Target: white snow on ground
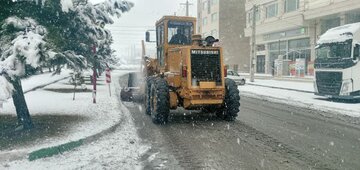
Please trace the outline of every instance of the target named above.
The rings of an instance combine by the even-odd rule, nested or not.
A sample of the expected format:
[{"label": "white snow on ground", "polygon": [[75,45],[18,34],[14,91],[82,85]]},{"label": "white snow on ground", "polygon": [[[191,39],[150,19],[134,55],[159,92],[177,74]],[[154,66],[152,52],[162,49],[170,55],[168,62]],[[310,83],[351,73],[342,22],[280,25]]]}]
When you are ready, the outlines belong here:
[{"label": "white snow on ground", "polygon": [[[61,93],[48,91],[43,89],[28,93],[25,95],[31,115],[74,115],[83,116],[89,118],[84,122],[82,122],[68,131],[66,136],[61,136],[37,141],[37,146],[28,146],[25,148],[19,148],[18,151],[31,151],[46,147],[54,146],[81,139],[100,132],[116,124],[119,121],[123,119],[120,132],[115,134],[109,134],[98,141],[91,144],[82,146],[74,152],[65,153],[62,155],[51,158],[42,159],[34,162],[29,162],[25,160],[9,163],[11,169],[25,169],[25,167],[34,167],[34,169],[46,169],[54,167],[64,169],[80,169],[84,168],[89,169],[97,169],[107,167],[116,167],[123,169],[132,169],[141,167],[138,160],[140,155],[146,151],[147,147],[140,145],[140,140],[136,133],[136,129],[129,112],[118,100],[115,94],[119,93],[119,87],[118,80],[119,76],[126,73],[125,71],[114,71],[112,77],[112,97],[109,96],[108,87],[105,83],[104,77],[100,78],[99,83],[105,85],[98,85],[97,94],[97,104],[92,104],[92,93],[76,93],[76,100],[72,101],[73,93]],[[46,87],[45,89],[55,89],[62,88],[71,89],[74,87],[66,84],[68,80],[64,80],[55,84]],[[4,106],[0,114],[16,114],[12,102],[7,102]],[[92,89],[89,84],[87,89]],[[130,141],[136,142],[130,145]]]},{"label": "white snow on ground", "polygon": [[[286,90],[269,88],[267,87],[262,87],[250,85],[243,86],[239,86],[240,95],[247,96],[284,103],[296,106],[310,108],[327,112],[331,111],[350,116],[356,117],[360,117],[360,104],[356,103],[349,103],[333,102],[323,97],[317,96],[313,94],[309,93],[298,92]],[[307,90],[311,90],[312,83],[288,82],[284,81],[268,80],[255,80],[254,84],[258,84],[270,86],[277,86],[289,88],[294,89]]]},{"label": "white snow on ground", "polygon": [[253,83],[254,82],[249,82],[249,84],[254,84],[268,86],[284,88],[286,88],[298,90],[308,91],[312,92],[314,91],[314,87],[312,82],[304,82],[288,81],[270,80],[262,80],[258,79]]},{"label": "white snow on ground", "polygon": [[[24,93],[38,86],[45,85],[64,78],[68,76],[69,76],[70,70],[63,70],[61,74],[57,75],[52,75],[52,73],[46,73],[33,76],[30,77],[26,79],[22,79],[21,81]],[[3,87],[1,88],[0,89],[0,99],[6,99],[11,97],[11,93],[10,93],[13,88],[3,77],[0,77],[0,87]],[[2,102],[12,101],[11,100],[11,99],[9,99],[4,101],[0,100]],[[0,110],[0,115],[3,110],[1,108]]]},{"label": "white snow on ground", "polygon": [[66,77],[70,76],[70,70],[63,70],[61,73],[61,74],[52,75],[52,73],[46,73],[33,76],[30,77],[26,79],[22,79],[22,83],[23,91],[25,92],[32,89],[33,88],[42,85],[48,84],[57,80],[59,80]]},{"label": "white snow on ground", "polygon": [[[143,169],[139,159],[150,147],[140,144],[141,139],[137,135],[136,129],[129,111],[121,104],[120,106],[122,111],[121,115],[124,120],[120,128],[112,134],[107,135],[94,142],[82,146],[72,151],[63,153],[63,154],[30,162],[26,160],[11,162],[7,164],[9,169],[24,169],[28,167],[32,169],[43,170],[56,168],[57,169]],[[99,125],[99,123],[95,125]]]}]

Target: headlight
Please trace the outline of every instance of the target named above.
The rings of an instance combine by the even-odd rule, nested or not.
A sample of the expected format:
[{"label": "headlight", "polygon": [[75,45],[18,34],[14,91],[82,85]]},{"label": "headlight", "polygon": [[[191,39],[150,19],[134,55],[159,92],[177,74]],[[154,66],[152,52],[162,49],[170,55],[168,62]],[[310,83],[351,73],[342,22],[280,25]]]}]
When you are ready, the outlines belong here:
[{"label": "headlight", "polygon": [[352,92],[352,81],[350,80],[346,80],[344,81],[343,81],[341,90],[340,95],[350,95],[350,92]]}]

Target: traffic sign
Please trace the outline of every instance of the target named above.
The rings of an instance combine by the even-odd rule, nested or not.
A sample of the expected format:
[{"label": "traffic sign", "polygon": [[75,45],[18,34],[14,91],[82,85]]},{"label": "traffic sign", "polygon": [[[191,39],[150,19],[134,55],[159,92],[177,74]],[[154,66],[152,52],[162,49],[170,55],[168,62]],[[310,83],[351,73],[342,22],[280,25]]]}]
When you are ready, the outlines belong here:
[{"label": "traffic sign", "polygon": [[111,76],[110,69],[108,68],[106,68],[106,83],[111,83]]}]

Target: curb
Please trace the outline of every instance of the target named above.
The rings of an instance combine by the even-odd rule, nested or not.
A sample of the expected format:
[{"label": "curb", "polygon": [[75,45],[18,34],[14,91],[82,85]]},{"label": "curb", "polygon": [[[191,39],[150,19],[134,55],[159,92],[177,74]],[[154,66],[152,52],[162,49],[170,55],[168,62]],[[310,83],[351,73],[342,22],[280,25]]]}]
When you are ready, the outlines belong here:
[{"label": "curb", "polygon": [[57,146],[53,147],[46,148],[35,151],[32,152],[28,154],[28,160],[31,161],[42,158],[49,157],[50,157],[57,154],[65,152],[80,146],[83,144],[83,140],[79,140],[77,141],[71,142]]},{"label": "curb", "polygon": [[311,91],[303,90],[293,89],[287,88],[277,87],[264,85],[260,85],[251,83],[246,83],[249,85],[263,87],[271,88],[276,89],[286,90],[300,92],[306,93],[310,93],[312,94],[315,92]]},{"label": "curb", "polygon": [[74,141],[69,142],[55,146],[39,149],[26,154],[29,161],[33,161],[35,160],[53,156],[64,153],[64,152],[72,150],[81,146],[92,142],[108,134],[113,132],[120,126],[123,121],[123,117],[122,117],[119,122],[118,122],[110,127],[100,132],[90,136]]}]

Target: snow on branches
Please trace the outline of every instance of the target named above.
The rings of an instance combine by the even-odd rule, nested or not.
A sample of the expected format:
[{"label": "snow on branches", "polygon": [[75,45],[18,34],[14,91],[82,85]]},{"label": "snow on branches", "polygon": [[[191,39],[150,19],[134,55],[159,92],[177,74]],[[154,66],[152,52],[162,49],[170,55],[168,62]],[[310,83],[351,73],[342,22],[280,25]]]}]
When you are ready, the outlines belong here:
[{"label": "snow on branches", "polygon": [[[41,5],[41,8],[55,8],[52,10],[44,10],[44,14],[54,16],[48,18],[58,18],[48,22],[42,18],[43,16],[32,13],[26,13],[26,10],[14,10],[12,15],[5,20],[0,22],[0,37],[0,100],[4,100],[10,97],[13,89],[10,83],[11,79],[22,77],[25,73],[25,66],[29,65],[34,68],[44,65],[57,65],[59,70],[64,64],[75,70],[80,70],[95,64],[95,62],[102,63],[112,61],[112,51],[110,47],[112,40],[110,31],[104,28],[105,24],[113,24],[111,16],[115,15],[120,18],[121,13],[129,11],[135,4],[122,0],[104,0],[104,2],[93,5],[84,0],[61,0],[57,2],[48,0],[13,0],[13,2],[28,1],[33,5]],[[90,51],[95,44],[98,50],[95,56]],[[62,20],[59,18],[66,18],[69,20]],[[29,16],[27,17],[18,17],[16,16]]]},{"label": "snow on branches", "polygon": [[[22,76],[25,70],[24,65],[26,64],[30,65],[35,68],[39,66],[39,61],[45,51],[45,44],[44,37],[46,30],[43,26],[39,25],[32,19],[27,18],[23,19],[16,17],[11,17],[6,19],[5,23],[1,26],[4,30],[0,32],[1,35],[3,32],[17,30],[11,35],[4,34],[9,37],[0,40],[0,44],[2,45],[1,50],[2,52],[0,58],[0,70],[3,70],[9,77],[18,76]],[[11,40],[11,36],[16,38]],[[7,42],[10,40],[12,42]]]},{"label": "snow on branches", "polygon": [[35,20],[29,18],[21,19],[17,17],[9,17],[4,23],[1,27],[0,35],[2,35],[2,39],[0,39],[0,91],[2,95],[0,95],[0,100],[4,100],[10,97],[12,86],[5,79],[12,79],[15,77],[22,77],[25,73],[25,64],[30,65],[35,68],[39,66],[39,61],[40,59],[46,51],[45,46],[44,36],[46,33],[46,29],[42,26],[37,24]]}]

